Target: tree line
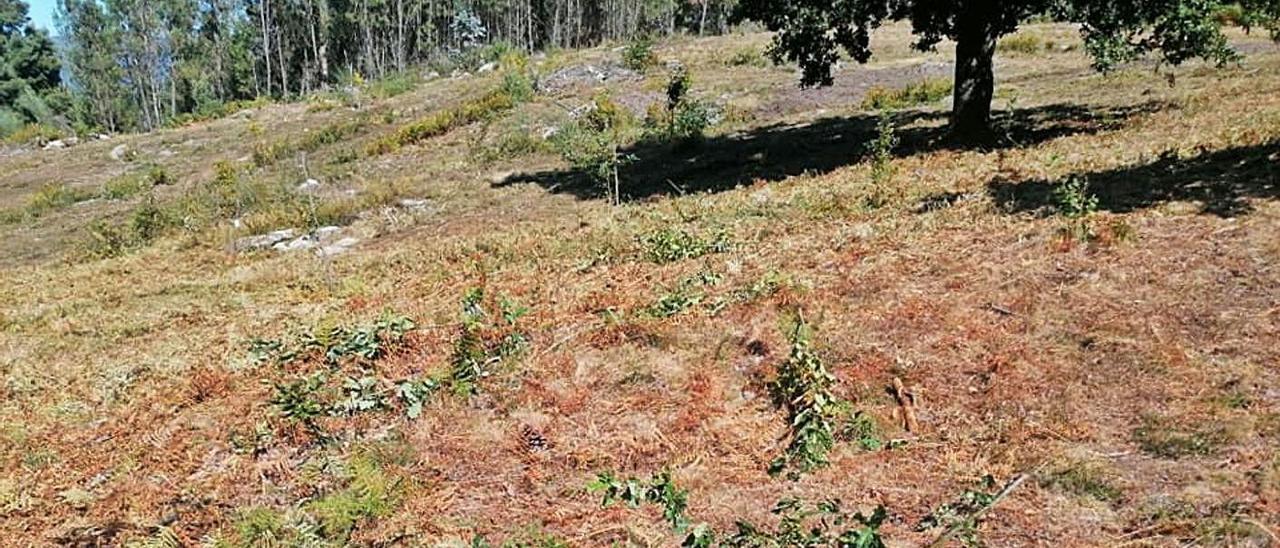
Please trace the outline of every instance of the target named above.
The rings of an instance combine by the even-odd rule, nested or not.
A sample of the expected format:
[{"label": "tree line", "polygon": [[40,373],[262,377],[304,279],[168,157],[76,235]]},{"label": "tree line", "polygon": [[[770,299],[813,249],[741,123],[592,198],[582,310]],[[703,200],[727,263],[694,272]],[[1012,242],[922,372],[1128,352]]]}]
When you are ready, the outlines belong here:
[{"label": "tree line", "polygon": [[[59,0],[55,16],[66,83],[63,95],[44,94],[47,107],[8,114],[10,121],[46,122],[51,113],[58,113],[57,120],[82,130],[124,131],[154,129],[179,118],[217,114],[243,101],[265,98],[279,99],[309,94],[343,82],[381,78],[429,63],[443,72],[476,63],[486,46],[500,43],[524,50],[583,47],[609,41],[678,33],[710,34],[726,32],[735,0]],[[17,34],[47,35],[30,27],[22,0],[0,0],[0,13],[12,12]]]}]

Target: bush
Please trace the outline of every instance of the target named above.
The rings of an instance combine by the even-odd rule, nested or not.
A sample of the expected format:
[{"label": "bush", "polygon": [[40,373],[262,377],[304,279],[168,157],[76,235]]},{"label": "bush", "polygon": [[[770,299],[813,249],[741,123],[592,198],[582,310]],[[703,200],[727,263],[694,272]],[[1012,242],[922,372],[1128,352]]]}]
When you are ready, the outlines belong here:
[{"label": "bush", "polygon": [[651,106],[645,120],[646,131],[650,137],[659,137],[665,140],[679,141],[686,144],[700,140],[706,129],[715,123],[718,113],[712,104],[689,97],[692,79],[685,67],[677,66],[672,71],[667,87],[667,101],[664,110],[656,105]]},{"label": "bush", "polygon": [[595,96],[589,111],[560,129],[552,138],[552,145],[571,166],[587,174],[605,189],[612,203],[617,204],[621,201],[618,168],[632,160],[631,156],[621,152],[623,135],[629,122],[627,111],[616,103],[606,93]]},{"label": "bush", "polygon": [[889,89],[877,87],[869,90],[861,105],[864,110],[890,110],[931,103],[941,100],[952,93],[952,82],[945,80],[927,80],[899,89]]},{"label": "bush", "polygon": [[[24,144],[41,145],[47,142],[61,138],[63,134],[60,130],[43,124],[33,123],[21,126],[9,133],[4,138],[5,142],[12,144]],[[4,128],[0,128],[1,133]]]},{"label": "bush", "polygon": [[653,42],[651,38],[647,36],[642,36],[634,39],[625,46],[622,52],[622,63],[627,68],[639,72],[644,72],[657,65],[659,61],[653,49]]},{"label": "bush", "polygon": [[411,91],[417,84],[415,77],[410,74],[404,73],[398,73],[375,81],[368,85],[369,92],[373,97],[385,99],[397,96]]}]

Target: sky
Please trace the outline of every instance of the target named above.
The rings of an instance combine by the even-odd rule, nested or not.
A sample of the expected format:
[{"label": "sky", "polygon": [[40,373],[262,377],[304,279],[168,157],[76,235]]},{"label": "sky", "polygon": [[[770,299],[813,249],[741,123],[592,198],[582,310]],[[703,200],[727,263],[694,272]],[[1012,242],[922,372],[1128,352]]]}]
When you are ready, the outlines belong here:
[{"label": "sky", "polygon": [[52,34],[56,34],[56,30],[53,23],[53,15],[57,0],[26,0],[29,5],[29,15],[34,25],[38,27],[43,28]]}]

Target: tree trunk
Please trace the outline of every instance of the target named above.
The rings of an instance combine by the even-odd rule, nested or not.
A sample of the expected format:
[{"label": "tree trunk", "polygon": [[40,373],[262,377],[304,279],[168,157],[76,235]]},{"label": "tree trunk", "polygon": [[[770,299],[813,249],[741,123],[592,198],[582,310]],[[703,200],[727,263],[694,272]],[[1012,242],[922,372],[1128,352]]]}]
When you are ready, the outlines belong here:
[{"label": "tree trunk", "polygon": [[991,27],[991,23],[985,19],[989,15],[981,10],[971,10],[972,15],[961,19],[957,35],[955,62],[953,106],[951,117],[951,131],[954,137],[966,140],[987,140],[993,135],[990,126],[991,103],[994,91],[993,57],[997,38]]}]

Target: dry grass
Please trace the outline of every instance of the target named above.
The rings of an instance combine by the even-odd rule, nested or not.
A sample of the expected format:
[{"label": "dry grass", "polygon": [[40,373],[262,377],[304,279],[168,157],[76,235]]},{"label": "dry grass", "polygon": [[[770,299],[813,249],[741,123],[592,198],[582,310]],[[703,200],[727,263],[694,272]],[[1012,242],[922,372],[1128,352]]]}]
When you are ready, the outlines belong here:
[{"label": "dry grass", "polygon": [[[872,169],[857,152],[872,132],[857,95],[814,95],[784,110],[772,100],[794,93],[794,75],[781,68],[725,68],[723,60],[760,36],[688,40],[656,47],[660,59],[689,58],[698,91],[747,111],[692,151],[641,148],[624,179],[636,200],[615,209],[583,192],[546,151],[480,161],[478,151],[504,131],[555,126],[565,113],[540,97],[494,122],[461,125],[398,153],[330,165],[327,160],[401,130],[373,121],[339,141],[315,146],[311,167],[342,189],[396,188],[389,196],[428,198],[433,212],[408,216],[385,197],[352,205],[365,241],[352,252],[326,261],[307,254],[232,254],[220,229],[179,232],[121,257],[92,261],[57,261],[90,221],[130,215],[140,198],[75,205],[0,230],[18,249],[6,248],[0,293],[0,536],[18,544],[89,543],[116,545],[169,533],[188,545],[207,537],[242,541],[254,532],[318,519],[331,542],[425,545],[554,536],[574,545],[672,545],[679,540],[653,508],[601,507],[583,486],[602,471],[647,478],[665,467],[689,494],[689,518],[726,531],[739,519],[765,524],[778,497],[840,498],[852,509],[886,505],[893,517],[882,532],[900,545],[920,545],[939,532],[914,530],[922,517],[987,476],[1038,473],[978,524],[977,533],[991,545],[1265,545],[1280,513],[1280,411],[1278,278],[1280,55],[1262,45],[1243,67],[1180,69],[1175,87],[1142,66],[1111,76],[1093,75],[1080,53],[1054,51],[1000,62],[1000,82],[1017,90],[1019,111],[999,115],[1012,144],[992,150],[952,150],[936,138],[942,121],[931,108],[900,113],[891,200],[868,203]],[[279,366],[250,360],[249,341],[372,321],[388,310],[414,318],[420,327],[388,355],[367,363],[342,362],[338,372],[393,381],[448,374],[459,337],[459,301],[472,286],[525,304],[529,351],[495,366],[472,397],[436,392],[415,421],[398,408],[319,420],[332,439],[321,440],[271,406],[272,385],[328,368],[316,358]],[[788,351],[783,325],[799,310],[815,329],[814,348],[836,377],[832,390],[875,418],[885,438],[906,440],[876,453],[838,443],[827,466],[794,482],[765,473],[787,444],[785,418],[768,399],[766,384]],[[50,178],[91,189],[135,168],[106,157],[119,141],[148,152],[177,146],[183,153],[156,159],[178,182],[154,191],[160,204],[179,199],[213,178],[212,163],[252,155],[250,120],[227,119],[61,151],[0,157],[0,200],[20,205]],[[1086,178],[1100,202],[1089,222],[1104,228],[1123,221],[1133,236],[1064,242],[1051,196],[1054,183],[1073,175]],[[483,96],[496,82],[479,77],[431,83],[365,107],[408,121]],[[276,137],[343,123],[351,111],[266,106],[251,120]],[[727,249],[653,262],[645,237],[664,229],[726,237]],[[903,432],[885,388],[896,376],[919,392],[921,432]],[[700,303],[664,317],[647,312],[676,286],[711,273]],[[913,67],[904,28],[887,29],[885,55],[868,71]],[[301,177],[292,161],[255,167],[240,161],[251,180],[291,186]],[[613,96],[639,113],[652,93],[644,81],[611,82]],[[617,56],[599,49],[550,59],[560,66]],[[574,94],[553,99],[574,107],[590,98]],[[850,69],[838,76],[851,90],[861,83]]]}]

